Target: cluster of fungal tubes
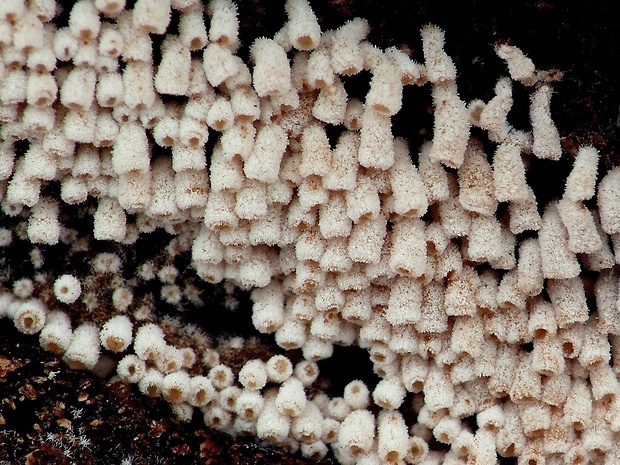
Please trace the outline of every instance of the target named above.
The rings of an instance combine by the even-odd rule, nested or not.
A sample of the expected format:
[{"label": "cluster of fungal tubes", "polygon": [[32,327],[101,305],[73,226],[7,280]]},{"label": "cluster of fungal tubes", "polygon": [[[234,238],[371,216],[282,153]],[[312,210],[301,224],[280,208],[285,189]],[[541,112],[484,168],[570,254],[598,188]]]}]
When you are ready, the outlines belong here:
[{"label": "cluster of fungal tubes", "polygon": [[[0,195],[3,218],[22,219],[24,231],[0,230],[1,247],[10,248],[13,234],[47,248],[74,238],[62,222],[62,211],[72,206],[95,205],[80,211],[92,221],[92,242],[118,242],[129,248],[143,235],[161,227],[176,238],[171,255],[191,255],[191,266],[202,281],[231,284],[252,292],[252,323],[258,332],[272,335],[282,353],[246,361],[239,370],[221,362],[218,351],[205,345],[176,345],[154,316],[137,308],[127,281],[114,281],[106,321],[72,321],[70,309],[94,299],[83,277],[70,274],[16,281],[0,294],[0,316],[11,318],[20,332],[39,336],[42,347],[63,357],[70,366],[118,376],[150,396],[163,396],[184,420],[200,409],[206,424],[235,434],[247,434],[317,459],[331,451],[341,464],[416,463],[496,463],[503,457],[516,457],[519,464],[617,463],[620,419],[618,278],[620,258],[620,167],[598,176],[598,152],[591,146],[578,151],[562,197],[541,205],[527,178],[530,160],[565,158],[551,113],[554,74],[538,70],[520,49],[503,43],[495,48],[509,74],[498,79],[492,100],[464,102],[457,91],[455,65],[444,49],[444,32],[432,24],[421,29],[423,62],[416,62],[398,48],[381,49],[368,42],[369,22],[356,17],[335,30],[323,32],[307,0],[286,1],[287,23],[274,37],[254,40],[246,63],[241,57],[236,6],[230,0],[138,0],[127,10],[124,0],[78,0],[70,9],[66,25],[57,23],[60,6],[55,0],[3,0],[0,4]],[[311,389],[319,374],[318,361],[331,357],[335,345],[365,348],[380,380],[374,387],[353,379],[336,398]],[[392,134],[392,119],[403,107],[403,86],[428,86],[434,107],[433,137],[419,148]],[[161,279],[163,300],[173,305],[196,294],[175,284],[179,270],[171,266],[155,270],[146,262],[135,279]],[[518,130],[509,123],[515,85],[529,91],[531,131]],[[366,96],[349,96],[346,80],[365,71],[371,78]],[[115,255],[100,256],[91,265],[95,273],[115,273]],[[293,363],[286,352],[299,349],[304,359]],[[46,299],[36,294],[47,283]]]}]

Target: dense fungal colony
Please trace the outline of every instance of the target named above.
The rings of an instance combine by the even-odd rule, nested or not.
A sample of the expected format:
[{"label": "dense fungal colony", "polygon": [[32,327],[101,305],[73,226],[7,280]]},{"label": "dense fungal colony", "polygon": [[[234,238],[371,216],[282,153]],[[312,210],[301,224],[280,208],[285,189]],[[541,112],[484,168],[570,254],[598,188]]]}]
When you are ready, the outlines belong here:
[{"label": "dense fungal colony", "polygon": [[[335,30],[323,31],[306,0],[286,1],[287,23],[273,38],[256,38],[247,63],[237,54],[239,45],[236,5],[226,0],[139,0],[128,10],[123,0],[79,0],[63,18],[54,0],[4,0],[0,4],[0,194],[3,219],[0,242],[4,250],[29,241],[31,276],[2,278],[0,316],[11,319],[20,332],[39,336],[42,347],[61,356],[71,366],[136,384],[146,396],[163,396],[183,420],[200,410],[207,425],[235,434],[246,434],[317,459],[331,450],[340,463],[496,463],[500,457],[518,457],[518,463],[618,463],[620,451],[613,446],[620,433],[618,266],[620,251],[620,167],[606,172],[598,183],[598,153],[592,146],[578,150],[562,197],[542,205],[526,179],[532,159],[558,160],[564,156],[549,108],[556,74],[541,71],[516,47],[501,43],[495,52],[507,64],[508,76],[499,77],[492,100],[463,102],[456,88],[456,67],[444,48],[444,32],[433,25],[421,29],[423,64],[396,48],[381,50],[367,41],[369,23],[357,17]],[[200,304],[204,282],[251,290],[253,327],[272,336],[282,352],[240,362],[225,354],[247,343],[235,338],[218,348],[195,326],[157,317],[157,305]],[[331,357],[335,345],[366,348],[380,381],[374,386],[352,379],[340,395],[331,398],[317,388],[319,361]],[[429,86],[434,108],[433,137],[419,148],[392,134],[392,119],[403,107],[403,86]],[[163,260],[130,265],[122,253],[158,228],[170,234]],[[508,121],[515,85],[529,91],[531,131],[516,130]],[[45,263],[54,247],[65,247],[70,257],[63,272],[49,272]],[[348,78],[369,75],[368,92],[358,98],[347,93]],[[140,292],[144,282],[160,281],[159,297]],[[175,264],[178,259],[192,269],[194,280]],[[65,212],[78,213],[79,226]]]}]

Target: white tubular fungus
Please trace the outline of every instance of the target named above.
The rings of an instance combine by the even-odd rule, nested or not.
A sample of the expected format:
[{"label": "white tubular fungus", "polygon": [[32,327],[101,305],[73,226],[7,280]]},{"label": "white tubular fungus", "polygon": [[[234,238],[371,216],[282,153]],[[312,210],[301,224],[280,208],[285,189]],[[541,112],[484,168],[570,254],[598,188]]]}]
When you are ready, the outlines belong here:
[{"label": "white tubular fungus", "polygon": [[126,0],[95,0],[95,6],[104,14],[112,17],[120,13],[125,8]]},{"label": "white tubular fungus", "polygon": [[98,36],[101,25],[98,11],[95,5],[95,2],[91,0],[80,0],[74,4],[71,10],[69,20],[69,28],[73,35],[81,40],[94,38]]},{"label": "white tubular fungus", "polygon": [[20,0],[8,0],[4,2],[0,8],[0,18],[4,20],[13,21],[21,17],[24,13],[25,7],[25,3]]},{"label": "white tubular fungus", "polygon": [[147,107],[147,108],[154,104],[155,96],[155,90],[153,84],[153,71],[152,66],[149,62],[132,61],[127,63],[123,71],[124,103],[131,110],[136,110]]},{"label": "white tubular fungus", "polygon": [[497,55],[506,62],[510,76],[513,80],[518,81],[525,85],[533,85],[536,81],[536,71],[534,63],[517,47],[506,44],[498,44],[495,49]]},{"label": "white tubular fungus", "polygon": [[327,454],[328,450],[327,446],[324,442],[319,440],[311,443],[303,443],[300,445],[300,449],[303,456],[312,460],[318,460],[322,458]]},{"label": "white tubular fungus", "polygon": [[132,11],[132,18],[134,27],[135,27],[143,32],[155,34],[162,34],[165,32],[170,20],[171,9],[170,0],[137,0]]},{"label": "white tubular fungus", "polygon": [[370,391],[364,382],[360,380],[354,380],[347,384],[344,389],[343,397],[346,403],[350,406],[352,410],[366,409],[369,405],[370,401]]},{"label": "white tubular fungus", "polygon": [[421,392],[424,386],[424,383],[428,373],[428,363],[418,355],[412,354],[414,355],[408,355],[402,358],[401,367],[402,381],[407,391],[416,393]]},{"label": "white tubular fungus", "polygon": [[356,410],[352,412],[345,418],[340,427],[338,435],[338,445],[346,449],[350,453],[356,455],[368,452],[372,449],[375,437],[375,419],[371,412],[365,409],[363,410]]},{"label": "white tubular fungus", "polygon": [[117,366],[117,373],[120,379],[127,383],[138,383],[143,379],[147,371],[145,363],[140,358],[133,354],[128,354],[120,360]]},{"label": "white tubular fungus", "polygon": [[570,252],[568,248],[568,234],[561,220],[558,210],[557,205],[552,204],[547,207],[542,219],[542,225],[539,235],[539,242],[541,255],[543,274],[545,278],[552,278],[556,279],[567,278],[573,278],[579,275],[580,270],[580,266],[574,253]]},{"label": "white tubular fungus", "polygon": [[263,361],[256,359],[255,360],[251,360],[245,363],[239,372],[238,378],[241,385],[249,389],[262,389],[265,385],[267,381],[267,372],[265,364]]},{"label": "white tubular fungus", "polygon": [[290,43],[297,49],[305,51],[313,50],[319,45],[321,38],[321,30],[316,17],[310,6],[306,0],[288,0],[285,5],[285,8],[289,19],[286,27]]},{"label": "white tubular fungus", "polygon": [[232,385],[234,381],[234,374],[231,369],[227,366],[223,364],[217,364],[211,368],[208,374],[208,377],[214,387],[218,390],[222,390]]},{"label": "white tubular fungus", "polygon": [[220,390],[218,402],[224,409],[231,412],[234,412],[236,401],[243,390],[236,386],[230,386]]},{"label": "white tubular fungus", "polygon": [[94,237],[99,240],[113,240],[119,242],[125,237],[126,231],[126,216],[125,211],[116,199],[107,197],[99,198],[99,203],[96,211],[94,215]]},{"label": "white tubular fungus", "polygon": [[54,292],[56,299],[63,303],[68,304],[74,303],[81,295],[81,285],[79,280],[74,276],[65,274],[56,279],[54,283]]},{"label": "white tubular fungus", "polygon": [[144,128],[139,124],[132,122],[128,122],[120,125],[120,130],[112,151],[112,163],[114,170],[117,174],[126,174],[132,171],[148,171],[149,167],[149,149],[148,142]]},{"label": "white tubular fungus", "polygon": [[291,350],[297,348],[301,348],[305,343],[307,339],[307,328],[305,323],[294,318],[285,319],[282,325],[275,333],[275,338],[277,345],[287,350]]},{"label": "white tubular fungus", "polygon": [[189,116],[185,116],[180,120],[179,129],[179,141],[183,144],[190,147],[197,148],[202,147],[207,142],[209,133],[206,122],[199,121]]},{"label": "white tubular fungus", "polygon": [[589,367],[589,375],[592,391],[592,395],[595,401],[616,400],[620,386],[620,385],[616,376],[611,366],[605,363],[595,363]]},{"label": "white tubular fungus", "polygon": [[547,84],[540,84],[531,95],[530,116],[532,126],[533,140],[533,152],[537,157],[545,159],[558,160],[562,154],[560,139],[557,129],[551,118],[550,109],[550,103],[552,92],[551,86]]},{"label": "white tubular fungus", "polygon": [[263,409],[256,422],[256,433],[259,438],[272,442],[282,442],[288,437],[291,424],[290,418],[280,413],[275,404],[275,399],[269,397],[266,401]]},{"label": "white tubular fungus", "polygon": [[533,370],[545,376],[552,376],[563,372],[565,368],[565,362],[560,342],[557,338],[549,337],[535,342],[533,351],[532,352],[532,366]]},{"label": "white tubular fungus", "polygon": [[347,191],[345,195],[347,206],[347,215],[354,223],[358,223],[362,219],[375,219],[380,213],[380,200],[376,185],[369,176],[360,175],[357,179],[357,184],[352,191]]},{"label": "white tubular fungus", "polygon": [[399,411],[384,411],[379,414],[377,422],[377,451],[380,459],[386,462],[396,462],[405,458],[408,451],[409,441],[408,429],[404,419]]},{"label": "white tubular fungus", "polygon": [[279,96],[285,94],[291,90],[291,74],[290,65],[284,49],[273,40],[265,38],[255,40],[251,48],[251,54],[254,62],[253,77],[253,85],[259,97],[274,96]]},{"label": "white tubular fungus", "polygon": [[124,315],[117,315],[106,322],[101,329],[99,336],[102,347],[113,352],[124,352],[131,343],[133,339],[132,336],[133,325],[128,317]]},{"label": "white tubular fungus", "polygon": [[495,198],[500,202],[525,202],[528,198],[528,188],[525,176],[525,170],[521,156],[521,145],[518,140],[514,140],[510,137],[500,144],[493,158],[493,169],[494,191]]},{"label": "white tubular fungus", "polygon": [[620,315],[617,311],[616,305],[618,300],[618,277],[616,273],[609,270],[606,270],[601,273],[596,281],[594,290],[599,319],[598,326],[600,331],[604,333],[608,333],[616,335],[620,334]]},{"label": "white tubular fungus", "polygon": [[50,245],[58,243],[61,230],[61,226],[59,222],[59,207],[57,202],[52,199],[45,198],[39,200],[33,207],[28,222],[28,236],[31,242]]},{"label": "white tubular fungus", "polygon": [[620,233],[620,168],[616,167],[607,173],[598,186],[597,201],[598,208],[602,229],[608,234],[615,234]]},{"label": "white tubular fungus", "polygon": [[428,375],[425,383],[424,398],[425,404],[431,412],[436,412],[441,409],[451,407],[454,401],[454,389],[448,377],[443,368],[433,363],[430,367]]},{"label": "white tubular fungus", "polygon": [[191,379],[187,372],[181,370],[166,375],[163,379],[161,389],[163,398],[171,403],[176,404],[184,402],[189,398],[191,391]]},{"label": "white tubular fungus", "polygon": [[162,373],[167,374],[175,372],[181,369],[184,365],[183,352],[179,349],[171,345],[164,345],[159,348],[159,351],[155,353],[155,362],[156,366]]},{"label": "white tubular fungus", "polygon": [[310,88],[315,89],[324,89],[330,87],[334,82],[336,78],[330,61],[330,57],[327,49],[323,47],[312,52],[309,56],[307,62],[306,79]]},{"label": "white tubular fungus", "polygon": [[124,91],[122,75],[116,72],[110,72],[108,73],[102,73],[98,75],[98,79],[96,91],[96,95],[97,103],[102,107],[113,107],[123,100]]},{"label": "white tubular fungus", "polygon": [[447,315],[458,316],[474,316],[476,305],[475,298],[475,290],[477,286],[477,275],[471,267],[464,267],[462,271],[455,273],[445,289],[444,300],[445,311]]},{"label": "white tubular fungus", "polygon": [[328,189],[349,191],[355,189],[358,171],[358,167],[355,162],[360,142],[360,137],[357,133],[346,131],[341,135],[333,152],[331,168],[329,172],[323,179],[323,186]]},{"label": "white tubular fungus", "polygon": [[348,103],[346,90],[341,80],[337,76],[331,86],[322,88],[312,108],[312,115],[317,119],[328,124],[337,125],[343,123],[347,114]]},{"label": "white tubular fungus", "polygon": [[229,412],[216,405],[207,409],[203,409],[204,414],[203,418],[206,425],[211,427],[222,431],[226,431],[230,429],[232,421],[232,414]]},{"label": "white tubular fungus", "polygon": [[415,436],[410,436],[408,443],[408,450],[406,455],[405,460],[414,463],[421,463],[428,456],[429,448],[427,442],[423,438]]},{"label": "white tubular fungus", "polygon": [[580,365],[589,369],[598,364],[608,364],[610,360],[610,344],[606,335],[603,335],[598,332],[595,327],[592,320],[589,320],[587,325],[583,326],[584,334],[583,345],[579,354],[578,359]]},{"label": "white tubular fungus", "polygon": [[375,403],[384,409],[391,410],[399,408],[403,401],[406,394],[406,391],[401,380],[396,378],[386,378],[388,379],[383,379],[378,383],[373,392],[373,399]]},{"label": "white tubular fungus", "polygon": [[209,4],[207,10],[211,18],[211,22],[209,32],[209,41],[218,43],[234,52],[237,48],[239,44],[238,35],[238,31],[239,25],[237,17],[237,9],[235,4],[229,0],[212,0]]},{"label": "white tubular fungus", "polygon": [[298,168],[300,176],[304,178],[314,175],[319,176],[326,176],[330,168],[332,154],[325,129],[322,125],[317,124],[307,126],[303,132],[301,140],[301,160]]},{"label": "white tubular fungus", "polygon": [[206,122],[209,127],[217,131],[222,132],[230,129],[234,121],[234,113],[229,99],[221,97],[217,97],[209,109],[206,119]]},{"label": "white tubular fungus", "polygon": [[361,125],[361,120],[364,110],[364,106],[361,101],[355,98],[348,99],[344,120],[344,126],[350,131],[356,131],[360,129]]},{"label": "white tubular fungus", "polygon": [[115,58],[122,54],[124,44],[122,34],[115,28],[105,22],[102,28],[98,46],[99,54],[108,57]]},{"label": "white tubular fungus", "polygon": [[[356,262],[370,264],[375,264],[379,263],[381,257],[382,247],[386,233],[386,219],[381,216],[376,218],[364,219],[360,221],[351,228],[350,223],[343,223],[343,229],[348,226],[350,233],[347,247],[348,255],[346,258]],[[331,226],[338,226],[337,224]]]},{"label": "white tubular fungus", "polygon": [[202,376],[193,376],[190,381],[190,391],[187,400],[189,404],[195,407],[203,407],[216,398],[216,390],[208,377]]},{"label": "white tubular fungus", "polygon": [[275,406],[280,414],[289,417],[298,417],[303,411],[307,402],[304,386],[300,380],[295,377],[291,377],[282,384],[279,389],[275,401]]},{"label": "white tubular fungus", "polygon": [[207,79],[212,86],[218,86],[227,79],[232,77],[239,71],[239,67],[233,55],[228,48],[216,43],[211,43],[204,49],[203,58],[204,70]]},{"label": "white tubular fungus", "polygon": [[463,164],[458,168],[459,198],[460,203],[466,210],[486,215],[493,215],[496,209],[498,200],[494,193],[493,177],[494,173],[487,160],[486,155],[478,142],[475,141],[470,143],[466,152]]},{"label": "white tubular fungus", "polygon": [[469,113],[465,104],[458,96],[456,85],[453,80],[440,80],[432,89],[435,114],[433,137],[433,142],[430,150],[429,157],[432,162],[440,162],[451,168],[458,168],[462,164],[469,137],[470,122],[468,117]]},{"label": "white tubular fungus", "polygon": [[592,421],[592,402],[591,393],[586,381],[578,378],[573,381],[568,397],[564,406],[564,414],[563,421],[569,422],[576,431],[582,431],[588,427]]},{"label": "white tubular fungus", "polygon": [[199,208],[204,209],[207,201],[208,185],[208,179],[203,171],[190,169],[177,173],[174,180],[175,188],[175,198],[178,206],[181,210],[185,210],[193,208]]},{"label": "white tubular fungus", "polygon": [[276,283],[272,283],[267,286],[260,289],[255,289],[252,294],[252,298],[255,303],[252,319],[253,324],[258,331],[265,333],[271,333],[277,330],[283,324],[284,316],[284,296],[282,287]]},{"label": "white tubular fungus", "polygon": [[252,152],[244,164],[243,169],[246,176],[251,179],[255,179],[267,183],[272,183],[277,180],[280,170],[280,164],[286,148],[288,141],[287,135],[281,127],[277,125],[264,125],[257,133]]},{"label": "white tubular fungus", "polygon": [[494,141],[501,142],[507,137],[511,128],[507,120],[507,115],[513,104],[512,92],[512,88],[510,80],[506,78],[500,78],[495,87],[496,95],[485,105],[481,109],[478,120],[476,124],[489,132],[489,138]]},{"label": "white tubular fungus", "polygon": [[538,239],[530,238],[523,241],[519,244],[519,258],[517,266],[517,286],[524,294],[532,296],[539,294],[543,287],[544,281],[540,248]]},{"label": "white tubular fungus", "polygon": [[191,61],[190,49],[182,42],[178,36],[168,35],[162,44],[162,58],[155,75],[154,82],[155,88],[160,94],[179,95],[186,95],[188,91],[189,85]]},{"label": "white tubular fungus", "polygon": [[[368,41],[369,23],[357,17],[335,30],[323,31],[309,0],[286,0],[287,22],[273,38],[257,38],[249,49],[250,63],[236,53],[240,46],[237,6],[230,0],[135,0],[80,0],[72,3],[58,25],[59,2],[52,0],[0,0],[0,207],[11,225],[0,229],[0,247],[14,247],[13,239],[51,246],[61,241],[74,251],[90,250],[82,232],[60,225],[69,214],[92,217],[94,239],[131,245],[159,227],[174,236],[163,252],[176,260],[139,263],[134,281],[120,273],[122,254],[99,254],[84,274],[47,279],[45,250],[32,249],[29,260],[40,275],[11,277],[0,299],[0,316],[10,318],[21,333],[39,335],[40,346],[63,357],[71,367],[111,374],[115,366],[119,379],[135,384],[147,396],[163,396],[184,422],[200,407],[206,424],[234,434],[254,435],[317,460],[331,450],[341,464],[497,462],[497,454],[529,464],[619,461],[612,444],[620,426],[619,340],[620,167],[607,167],[597,184],[599,157],[596,147],[579,147],[561,197],[539,204],[549,193],[530,183],[530,155],[553,161],[562,158],[562,144],[549,108],[556,71],[540,72],[521,50],[505,43],[495,45],[496,54],[507,64],[509,77],[500,77],[490,100],[462,101],[456,87],[456,66],[444,48],[444,32],[432,24],[421,29],[424,66],[414,62],[405,47],[381,49]],[[149,302],[134,295],[136,279],[160,286],[157,296],[170,305],[200,304],[201,294],[175,261],[188,252],[198,278],[225,286],[228,306],[235,307],[234,285],[251,292],[253,325],[258,332],[272,334],[284,352],[232,364],[221,348],[212,348],[196,328],[157,323]],[[373,390],[359,379],[347,383],[341,398],[327,396],[317,361],[331,357],[337,345],[364,347],[379,379]],[[431,140],[413,148],[391,131],[402,124],[403,85],[431,83],[434,125]],[[54,296],[59,303],[92,310],[110,309],[100,329],[89,320],[73,329],[69,313],[47,310]],[[507,118],[522,85],[529,87],[531,131],[513,129]],[[224,350],[240,350],[246,340],[233,337]],[[418,413],[414,424],[408,425],[403,414],[407,407]],[[436,451],[432,439],[450,445],[450,450]],[[461,420],[476,416],[476,433]],[[111,289],[94,290],[92,284],[108,283]],[[123,355],[99,357],[101,349]]]},{"label": "white tubular fungus", "polygon": [[178,419],[182,422],[187,423],[191,421],[193,413],[193,406],[185,402],[180,402],[182,403],[172,404],[171,408],[177,419]]},{"label": "white tubular fungus", "polygon": [[208,36],[202,8],[198,7],[181,12],[181,15],[179,23],[179,37],[184,46],[193,51],[203,49],[208,43]]},{"label": "white tubular fungus", "polygon": [[411,162],[409,155],[409,150],[406,141],[398,137],[394,142],[395,163],[390,170],[390,183],[394,200],[394,212],[399,215],[421,217],[426,211],[428,207],[428,200],[426,196],[424,185],[416,167]]},{"label": "white tubular fungus", "polygon": [[580,253],[591,254],[598,251],[602,248],[602,243],[593,217],[590,211],[580,202],[573,202],[567,199],[563,199],[558,202],[557,207],[560,217],[568,233],[568,249],[574,253]]},{"label": "white tubular fungus", "polygon": [[564,198],[575,202],[580,201],[587,200],[593,197],[595,193],[599,155],[595,148],[590,146],[580,148],[574,161],[573,168],[566,181],[566,185],[564,193]]},{"label": "white tubular fungus", "polygon": [[[144,210],[149,204],[151,200],[150,184],[151,182],[151,173],[148,171],[144,172],[140,171],[132,171],[120,176],[117,186],[118,202],[120,206],[128,211],[137,211]],[[113,202],[105,206],[112,209],[104,214],[111,214],[118,226],[122,220],[122,218],[118,209]],[[102,233],[105,231],[110,234],[120,236],[120,232],[116,232],[106,231],[105,225],[102,223],[103,229]],[[101,211],[102,215],[106,210]]]},{"label": "white tubular fungus", "polygon": [[363,69],[364,61],[363,54],[359,43],[364,40],[369,32],[369,27],[366,19],[355,18],[342,26],[336,30],[332,38],[331,57],[331,62],[334,72],[341,75],[353,75],[358,73]]},{"label": "white tubular fungus", "polygon": [[11,311],[13,323],[19,332],[30,335],[38,333],[43,329],[46,322],[46,317],[47,311],[43,303],[37,299],[30,299],[19,304],[14,304],[14,310]]},{"label": "white tubular fungus", "polygon": [[362,116],[362,126],[360,132],[360,144],[358,154],[358,160],[360,165],[367,168],[386,170],[392,166],[394,162],[394,142],[391,130],[391,122],[389,116],[384,115],[367,105]]},{"label": "white tubular fungus", "polygon": [[266,363],[266,367],[268,379],[271,382],[278,383],[282,383],[286,381],[292,375],[293,371],[293,366],[290,360],[286,356],[282,355],[273,355]]},{"label": "white tubular fungus", "polygon": [[509,228],[513,234],[518,234],[527,230],[538,231],[542,225],[542,220],[538,212],[536,198],[531,188],[528,186],[528,192],[527,199],[521,202],[509,202],[509,209],[510,215]]},{"label": "white tubular fungus", "polygon": [[35,74],[31,73],[28,77],[27,88],[27,103],[36,107],[44,107],[52,104],[56,98],[57,88],[56,82],[51,74]]},{"label": "white tubular fungus", "polygon": [[99,330],[94,324],[84,323],[73,330],[73,336],[69,345],[64,353],[63,358],[70,367],[74,369],[85,370],[85,369],[92,370],[99,359],[100,350],[99,337]]},{"label": "white tubular fungus", "polygon": [[4,81],[0,87],[0,101],[5,105],[10,105],[19,103],[25,101],[27,97],[27,75],[22,69],[15,69],[7,72],[2,81]]},{"label": "white tubular fungus", "polygon": [[381,115],[392,116],[398,112],[402,105],[402,85],[401,78],[393,62],[386,55],[380,61],[377,67],[372,70],[373,74],[368,94],[366,96],[366,105]]},{"label": "white tubular fungus", "polygon": [[264,399],[259,391],[248,389],[243,389],[237,399],[235,405],[235,412],[239,417],[249,421],[255,421],[262,412],[264,405]]},{"label": "white tubular fungus", "polygon": [[350,235],[352,228],[351,221],[346,214],[346,201],[342,194],[338,192],[331,192],[328,201],[319,206],[319,230],[324,239],[330,239],[336,237],[346,237]]},{"label": "white tubular fungus", "polygon": [[150,323],[143,325],[137,330],[134,340],[133,347],[136,354],[143,360],[155,360],[163,351],[166,345],[163,332],[157,325]]},{"label": "white tubular fungus", "polygon": [[444,32],[438,27],[433,25],[429,25],[422,28],[420,32],[422,38],[425,61],[427,79],[432,83],[436,83],[455,80],[456,76],[456,69],[453,62],[443,49],[444,43]]},{"label": "white tubular fungus", "polygon": [[420,318],[420,311],[422,304],[422,286],[419,281],[406,277],[400,277],[395,280],[390,291],[390,296],[387,308],[385,311],[385,318],[391,324],[395,326],[416,323]]},{"label": "white tubular fungus", "polygon": [[44,349],[59,355],[62,355],[69,345],[73,336],[73,333],[70,320],[66,313],[59,311],[48,312],[45,319],[45,323],[39,335],[39,340],[41,345]]},{"label": "white tubular fungus", "polygon": [[460,435],[462,431],[462,427],[459,420],[448,416],[443,416],[437,423],[433,429],[433,434],[438,441],[447,444],[453,444]]}]

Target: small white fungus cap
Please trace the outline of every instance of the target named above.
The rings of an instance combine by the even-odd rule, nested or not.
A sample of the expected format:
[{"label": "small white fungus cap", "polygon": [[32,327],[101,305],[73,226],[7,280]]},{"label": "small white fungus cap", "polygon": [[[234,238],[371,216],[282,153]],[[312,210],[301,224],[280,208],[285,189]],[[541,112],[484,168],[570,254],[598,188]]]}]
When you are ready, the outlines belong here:
[{"label": "small white fungus cap", "polygon": [[60,302],[68,304],[74,303],[81,295],[81,285],[79,280],[74,275],[65,274],[56,279],[54,286],[54,292],[55,296]]},{"label": "small white fungus cap", "polygon": [[103,347],[108,350],[115,352],[122,352],[132,343],[132,332],[133,326],[129,318],[125,315],[117,315],[106,322],[103,326],[100,332],[100,340]]},{"label": "small white fungus cap", "polygon": [[191,405],[197,407],[201,407],[206,405],[216,397],[216,390],[208,377],[202,376],[193,376],[190,381],[190,390],[187,402]]},{"label": "small white fungus cap", "polygon": [[99,330],[94,324],[88,323],[84,323],[75,329],[71,342],[65,353],[63,358],[72,369],[85,369],[92,370],[99,359],[100,351],[99,336]]},{"label": "small white fungus cap", "polygon": [[31,335],[39,332],[44,326],[46,318],[46,309],[43,303],[37,299],[31,299],[22,303],[17,306],[13,315],[13,321],[16,328],[22,333]]},{"label": "small white fungus cap", "polygon": [[246,362],[239,372],[238,378],[240,383],[245,387],[251,389],[262,389],[265,385],[267,381],[267,373],[265,363],[260,360],[257,359]]},{"label": "small white fungus cap", "polygon": [[186,401],[189,397],[191,392],[191,379],[187,372],[183,371],[178,371],[166,375],[163,379],[162,388],[162,396],[169,402],[175,404]]},{"label": "small white fungus cap", "polygon": [[296,417],[300,415],[305,407],[307,400],[303,384],[299,379],[293,377],[290,378],[281,385],[276,398],[275,403],[277,410],[283,415],[291,417]]},{"label": "small white fungus cap", "polygon": [[117,368],[117,374],[125,383],[138,383],[144,376],[146,372],[146,366],[143,360],[133,354],[128,354],[119,361]]},{"label": "small white fungus cap", "polygon": [[160,393],[163,382],[163,377],[162,373],[155,369],[151,369],[153,368],[147,370],[143,377],[139,380],[138,386],[141,392],[149,397],[155,397]]},{"label": "small white fungus cap", "polygon": [[70,319],[66,313],[59,311],[49,312],[46,318],[45,324],[40,333],[39,338],[40,344],[44,349],[57,354],[62,354],[68,347],[73,337],[73,333]]},{"label": "small white fungus cap", "polygon": [[209,370],[208,377],[211,382],[216,389],[222,390],[232,385],[234,381],[234,374],[228,366],[224,364],[218,364],[213,367]]}]

